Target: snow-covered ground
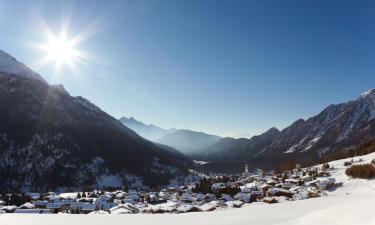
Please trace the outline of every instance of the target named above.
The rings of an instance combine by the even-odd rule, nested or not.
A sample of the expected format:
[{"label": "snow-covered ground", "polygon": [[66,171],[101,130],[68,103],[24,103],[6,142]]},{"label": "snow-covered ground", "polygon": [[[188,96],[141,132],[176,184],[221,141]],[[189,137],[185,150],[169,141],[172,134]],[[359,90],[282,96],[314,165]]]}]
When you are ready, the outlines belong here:
[{"label": "snow-covered ground", "polygon": [[[121,224],[136,224],[140,225],[147,224],[178,224],[183,225],[187,224],[202,225],[212,224],[223,225],[241,225],[246,224],[267,225],[271,224],[276,225],[321,225],[325,224],[334,225],[375,225],[375,215],[374,211],[375,201],[375,180],[349,179],[345,174],[344,162],[349,159],[331,162],[330,165],[336,167],[331,173],[337,182],[342,182],[344,185],[331,192],[328,192],[328,196],[324,197],[298,201],[287,202],[270,205],[263,203],[252,203],[245,207],[238,209],[233,209],[210,212],[204,212],[180,214],[150,214],[96,215],[92,214],[88,215],[61,214],[49,215],[4,214],[0,216],[0,225],[35,225],[52,224],[56,225],[77,224],[84,224],[97,225],[108,224],[112,225]],[[361,163],[368,162],[375,158],[375,153],[364,156],[356,157],[353,160],[364,159]]]}]

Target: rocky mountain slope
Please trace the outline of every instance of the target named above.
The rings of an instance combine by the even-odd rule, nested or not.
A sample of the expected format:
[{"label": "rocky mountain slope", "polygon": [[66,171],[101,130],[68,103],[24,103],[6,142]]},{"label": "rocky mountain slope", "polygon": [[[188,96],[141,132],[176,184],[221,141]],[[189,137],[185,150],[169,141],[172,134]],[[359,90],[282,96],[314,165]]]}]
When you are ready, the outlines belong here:
[{"label": "rocky mountain slope", "polygon": [[38,75],[6,53],[1,51],[0,58],[0,111],[0,189],[9,191],[18,189],[31,190],[51,190],[63,187],[77,189],[87,186],[91,187],[102,186],[146,186],[150,187],[168,183],[170,179],[186,172],[186,168],[192,165],[192,161],[180,153],[171,148],[166,148],[146,140],[124,126],[118,121],[82,97],[73,97],[60,85],[49,85]]},{"label": "rocky mountain slope", "polygon": [[203,165],[206,169],[213,170],[219,169],[219,167],[228,167],[228,164],[224,165],[223,163],[238,164],[238,162],[248,162],[254,167],[272,168],[277,166],[288,160],[300,161],[302,162],[315,161],[327,154],[331,154],[335,152],[348,151],[375,138],[375,89],[365,92],[354,100],[349,102],[335,105],[331,105],[324,109],[321,113],[306,120],[300,119],[288,127],[280,131],[272,129],[261,135],[248,139],[234,139],[228,138],[219,140],[215,145],[210,147],[200,154],[194,156],[193,159],[215,162],[215,163]]}]

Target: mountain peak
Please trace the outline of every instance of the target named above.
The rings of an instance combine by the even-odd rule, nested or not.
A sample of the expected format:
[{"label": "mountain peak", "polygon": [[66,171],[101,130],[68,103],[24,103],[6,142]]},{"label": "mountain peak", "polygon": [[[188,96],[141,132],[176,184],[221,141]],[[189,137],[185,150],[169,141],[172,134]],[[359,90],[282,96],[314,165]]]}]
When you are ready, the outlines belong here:
[{"label": "mountain peak", "polygon": [[34,72],[29,68],[21,62],[20,62],[15,58],[9,54],[2,50],[0,50],[0,72],[12,74],[17,75],[28,78],[35,79],[36,79],[46,84],[48,83],[38,74]]},{"label": "mountain peak", "polygon": [[134,117],[130,117],[129,120],[132,121],[138,122]]},{"label": "mountain peak", "polygon": [[277,127],[274,127],[270,128],[270,129],[265,132],[267,133],[274,132],[278,133],[276,132],[280,132],[279,129],[275,128]]},{"label": "mountain peak", "polygon": [[365,92],[360,95],[360,98],[365,98],[369,96],[375,96],[375,89],[371,89]]}]

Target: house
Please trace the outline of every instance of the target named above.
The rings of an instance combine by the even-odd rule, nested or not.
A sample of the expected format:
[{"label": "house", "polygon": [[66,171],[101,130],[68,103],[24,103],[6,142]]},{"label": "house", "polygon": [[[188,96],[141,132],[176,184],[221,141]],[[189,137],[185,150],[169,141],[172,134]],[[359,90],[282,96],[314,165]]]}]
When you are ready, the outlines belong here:
[{"label": "house", "polygon": [[72,202],[69,207],[69,208],[71,211],[71,213],[80,213],[82,210],[82,205],[85,203],[81,202]]},{"label": "house", "polygon": [[171,213],[177,211],[179,204],[174,202],[168,202],[170,203],[166,203],[155,206],[151,206],[151,211],[149,212],[156,213]]},{"label": "house", "polygon": [[244,202],[249,203],[251,199],[251,197],[249,193],[240,192],[238,193],[234,196],[234,199],[243,201]]},{"label": "house", "polygon": [[46,197],[48,198],[47,199],[52,202],[55,203],[60,203],[62,198],[60,196],[54,195],[50,195]]},{"label": "house", "polygon": [[135,204],[135,200],[131,198],[124,198],[126,199],[122,199],[121,202],[124,204],[128,203],[131,204]]},{"label": "house", "polygon": [[109,208],[110,214],[129,214],[138,213],[139,211],[139,209],[133,205],[131,204],[122,204],[111,208],[110,210]]},{"label": "house", "polygon": [[112,195],[108,194],[104,194],[106,195],[103,195],[97,198],[96,201],[97,202],[108,202],[112,199]]},{"label": "house", "polygon": [[336,180],[334,178],[330,177],[325,177],[327,178],[319,178],[318,177],[317,182],[318,180],[317,185],[320,190],[325,190],[329,188],[334,186],[336,184]]},{"label": "house", "polygon": [[216,209],[216,205],[215,207],[214,205],[209,203],[206,203],[200,206],[199,207],[200,211],[206,212],[215,210]]},{"label": "house", "polygon": [[205,201],[206,199],[206,195],[199,193],[195,195],[197,196],[196,197],[198,201]]},{"label": "house", "polygon": [[191,203],[195,201],[197,199],[195,198],[194,198],[192,194],[188,193],[183,193],[181,196],[180,200],[183,202],[187,203]]},{"label": "house", "polygon": [[269,190],[268,189],[267,194],[272,197],[276,196],[280,197],[278,196],[284,196],[290,198],[292,198],[295,193],[295,192],[288,190],[280,188],[273,188]]},{"label": "house", "polygon": [[215,183],[211,185],[211,190],[215,191],[219,190],[223,188],[225,188],[225,184],[223,183]]},{"label": "house", "polygon": [[292,184],[296,184],[294,185],[299,184],[299,180],[294,178],[287,178],[289,179],[285,179],[285,182]]},{"label": "house", "polygon": [[46,207],[48,203],[48,201],[42,200],[44,201],[38,200],[33,203],[37,208],[46,208]]},{"label": "house", "polygon": [[66,206],[70,206],[71,203],[75,201],[71,199],[63,199],[62,198],[61,203]]},{"label": "house", "polygon": [[263,196],[263,192],[261,191],[252,191],[251,195],[251,199],[255,198],[253,199],[255,200],[251,200],[254,201],[258,198],[262,197]]},{"label": "house", "polygon": [[154,196],[154,198],[153,196],[150,200],[150,204],[154,204],[153,205],[165,203],[167,202],[167,199],[162,198]]},{"label": "house", "polygon": [[14,213],[21,214],[50,214],[51,212],[51,210],[47,209],[16,209]]},{"label": "house", "polygon": [[84,203],[82,206],[82,207],[81,211],[85,214],[87,214],[96,210],[96,204],[88,203]]},{"label": "house", "polygon": [[116,203],[103,203],[98,207],[102,210],[109,210],[114,207],[120,204]]},{"label": "house", "polygon": [[177,212],[180,213],[195,212],[199,212],[200,210],[199,208],[193,205],[189,205],[191,204],[187,205],[181,205],[178,207],[177,208]]},{"label": "house", "polygon": [[64,205],[60,202],[58,203],[48,203],[46,206],[46,208],[50,210],[52,212],[50,213],[55,213],[62,212],[64,208]]},{"label": "house", "polygon": [[312,181],[312,177],[309,175],[304,175],[306,176],[302,176],[301,179],[303,182],[308,182]]},{"label": "house", "polygon": [[244,202],[236,200],[237,201],[233,201],[232,204],[232,206],[236,208],[240,208],[244,203]]},{"label": "house", "polygon": [[126,197],[127,193],[125,192],[117,192],[115,196],[115,198],[119,199],[124,198]]},{"label": "house", "polygon": [[226,201],[233,201],[234,200],[232,196],[228,194],[221,194],[221,199],[222,199]]},{"label": "house", "polygon": [[33,204],[29,202],[27,202],[22,205],[17,208],[19,209],[33,209],[37,207]]},{"label": "house", "polygon": [[115,209],[111,211],[110,210],[110,214],[132,214],[131,210],[129,210],[125,208],[117,208]]},{"label": "house", "polygon": [[17,206],[13,205],[11,206],[4,206],[1,208],[0,209],[1,210],[5,211],[7,213],[13,213],[17,208]]},{"label": "house", "polygon": [[315,189],[317,188],[311,187],[307,189],[307,197],[310,198],[320,197],[319,191],[317,190]]},{"label": "house", "polygon": [[284,182],[284,184],[283,182],[281,187],[284,189],[290,189],[293,185],[293,184],[288,182]]},{"label": "house", "polygon": [[268,179],[266,182],[268,185],[273,186],[277,184],[277,183],[278,182],[273,179]]},{"label": "house", "polygon": [[251,193],[252,191],[252,189],[246,186],[242,186],[240,187],[241,191],[241,192],[246,193]]},{"label": "house", "polygon": [[260,187],[263,192],[267,192],[272,186],[266,183],[265,183]]},{"label": "house", "polygon": [[207,193],[205,197],[206,202],[207,201],[211,201],[216,200],[216,196],[214,194],[208,193]]}]

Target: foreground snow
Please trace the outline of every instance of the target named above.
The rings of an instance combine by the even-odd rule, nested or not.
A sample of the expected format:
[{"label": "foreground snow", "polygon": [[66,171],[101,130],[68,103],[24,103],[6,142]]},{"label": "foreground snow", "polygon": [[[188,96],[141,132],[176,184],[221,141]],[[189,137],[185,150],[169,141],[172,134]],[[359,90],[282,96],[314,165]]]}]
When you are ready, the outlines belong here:
[{"label": "foreground snow", "polygon": [[[344,173],[346,167],[343,166],[345,159],[329,163],[336,168],[331,174],[338,182],[342,182],[343,186],[334,191],[328,193],[328,196],[319,198],[268,205],[263,203],[254,203],[243,208],[218,211],[203,213],[171,214],[145,214],[123,215],[78,215],[70,214],[48,215],[36,215],[6,214],[0,215],[0,225],[21,225],[25,224],[30,225],[53,224],[59,225],[72,224],[85,224],[96,225],[109,224],[113,225],[120,224],[161,224],[165,225],[170,224],[184,224],[205,225],[209,224],[226,225],[230,224],[237,225],[250,224],[265,225],[269,224],[308,225],[324,224],[335,225],[356,225],[360,224],[367,225],[371,225],[375,224],[375,216],[373,209],[375,202],[375,180],[371,180],[349,179]],[[363,159],[361,163],[368,162],[375,158],[375,152],[368,155],[354,158],[354,160]]]}]

